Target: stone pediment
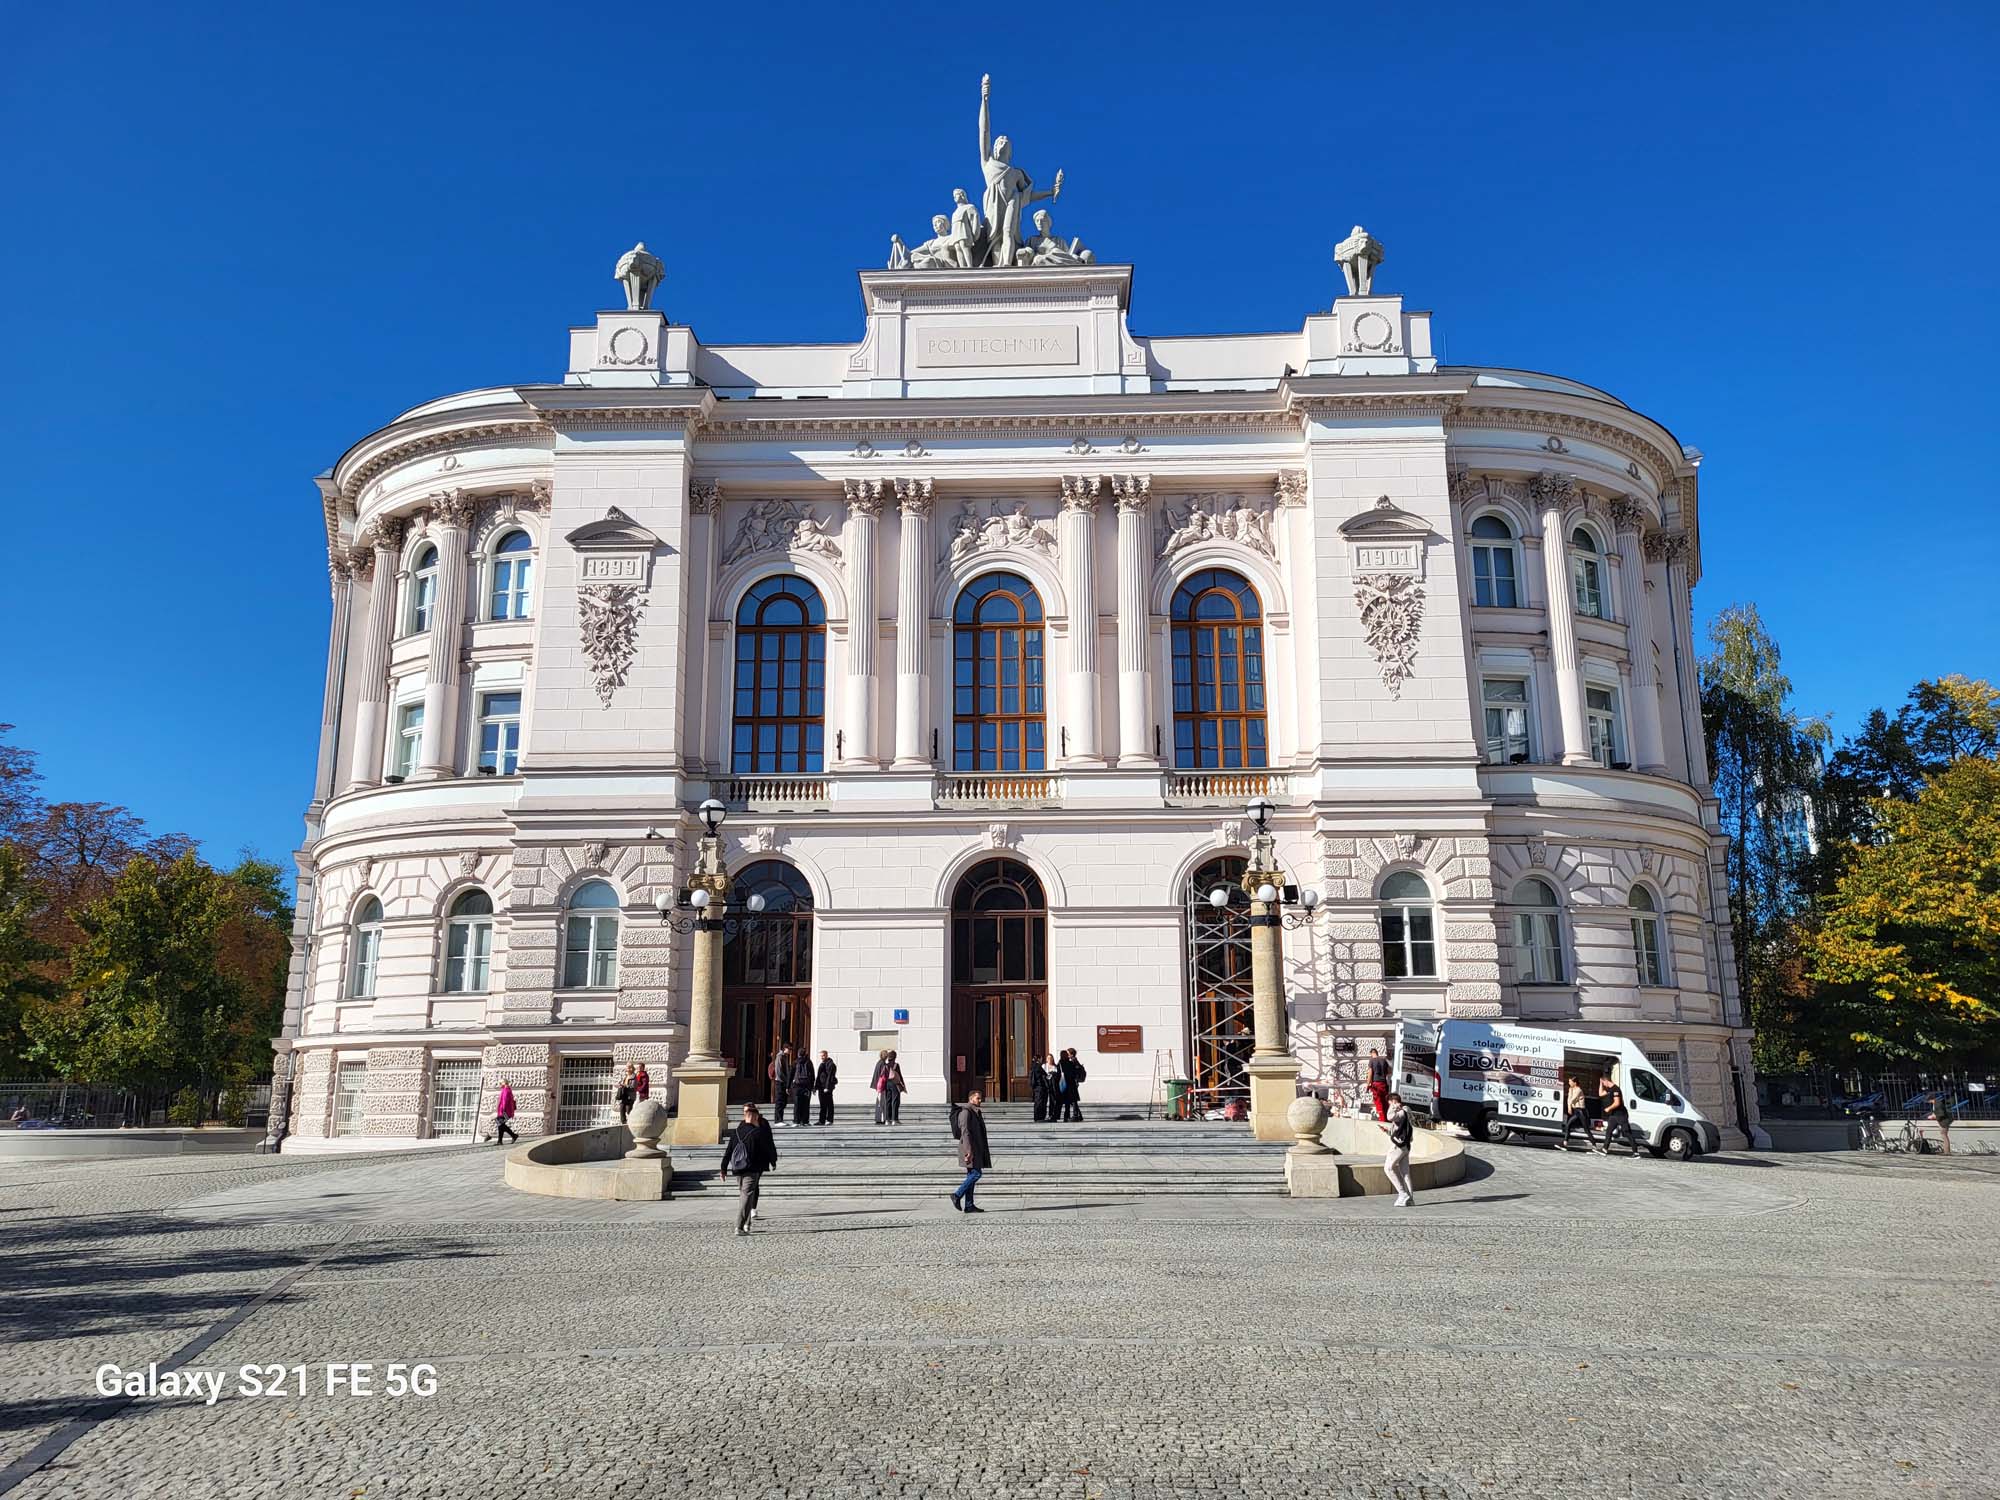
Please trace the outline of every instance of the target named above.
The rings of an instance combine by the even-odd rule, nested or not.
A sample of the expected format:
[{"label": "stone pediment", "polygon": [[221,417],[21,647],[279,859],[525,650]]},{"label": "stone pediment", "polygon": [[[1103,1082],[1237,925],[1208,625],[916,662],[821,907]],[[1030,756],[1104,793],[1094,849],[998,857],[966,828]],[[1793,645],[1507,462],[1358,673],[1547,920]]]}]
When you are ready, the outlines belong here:
[{"label": "stone pediment", "polygon": [[1339,529],[1349,540],[1382,539],[1421,539],[1431,535],[1431,527],[1427,521],[1394,505],[1387,496],[1382,496],[1369,511],[1362,512],[1341,523]]},{"label": "stone pediment", "polygon": [[1338,528],[1350,545],[1355,575],[1401,575],[1417,579],[1424,577],[1426,544],[1433,533],[1428,521],[1398,507],[1385,495],[1370,509],[1348,519]]},{"label": "stone pediment", "polygon": [[586,523],[568,533],[565,540],[576,550],[653,549],[662,545],[661,538],[649,529],[639,524],[616,507],[611,507],[604,518]]}]

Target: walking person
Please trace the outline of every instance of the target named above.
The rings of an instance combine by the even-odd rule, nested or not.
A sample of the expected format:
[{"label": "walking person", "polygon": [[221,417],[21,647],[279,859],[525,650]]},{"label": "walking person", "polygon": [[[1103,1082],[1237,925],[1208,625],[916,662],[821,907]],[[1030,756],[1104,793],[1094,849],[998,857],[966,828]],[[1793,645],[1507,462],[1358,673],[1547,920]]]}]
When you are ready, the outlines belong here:
[{"label": "walking person", "polygon": [[772,1085],[770,1121],[780,1128],[785,1128],[787,1108],[792,1086],[793,1058],[789,1047],[781,1043],[775,1051],[767,1072]]},{"label": "walking person", "polygon": [[1951,1155],[1950,1129],[1956,1118],[1951,1102],[1941,1090],[1934,1096],[1930,1114],[1939,1131],[1941,1144],[1940,1148],[1941,1154]]},{"label": "walking person", "polygon": [[1414,1194],[1409,1169],[1413,1132],[1413,1122],[1398,1092],[1390,1091],[1387,1095],[1387,1120],[1378,1120],[1378,1127],[1388,1136],[1389,1144],[1384,1160],[1384,1172],[1396,1192],[1395,1207],[1412,1206]]},{"label": "walking person", "polygon": [[875,1098],[874,1123],[878,1126],[885,1125],[887,1101],[884,1086],[889,1063],[889,1052],[884,1049],[879,1052],[873,1068],[869,1087]]},{"label": "walking person", "polygon": [[619,1111],[619,1121],[621,1125],[626,1124],[631,1110],[636,1101],[635,1073],[632,1065],[628,1064],[624,1077],[620,1080],[614,1095]]},{"label": "walking person", "polygon": [[793,1124],[797,1127],[809,1126],[809,1103],[815,1087],[816,1070],[807,1048],[801,1047],[798,1051],[792,1080],[794,1109]]},{"label": "walking person", "polygon": [[1601,1095],[1602,1113],[1605,1127],[1603,1143],[1599,1149],[1600,1153],[1608,1156],[1614,1136],[1622,1136],[1631,1153],[1631,1159],[1636,1160],[1641,1151],[1631,1129],[1628,1109],[1621,1089],[1614,1076],[1607,1075]]},{"label": "walking person", "polygon": [[837,1083],[837,1068],[828,1051],[822,1049],[815,1077],[815,1083],[819,1104],[817,1124],[830,1125],[834,1120],[834,1093]]},{"label": "walking person", "polygon": [[721,1174],[738,1178],[739,1206],[736,1233],[739,1237],[748,1235],[750,1222],[757,1218],[762,1174],[776,1168],[778,1155],[771,1129],[755,1104],[745,1104],[741,1121],[724,1141]]},{"label": "walking person", "polygon": [[893,1125],[900,1124],[900,1102],[906,1087],[896,1050],[890,1050],[887,1055],[883,1081],[882,1093],[886,1122]]},{"label": "walking person", "polygon": [[1062,1117],[1065,1121],[1081,1123],[1082,1119],[1080,1107],[1080,1085],[1089,1077],[1074,1048],[1065,1049],[1059,1069],[1062,1079]]},{"label": "walking person", "polygon": [[1584,1150],[1595,1149],[1586,1097],[1580,1079],[1570,1075],[1566,1080],[1564,1122],[1557,1148],[1566,1151],[1570,1149],[1569,1141],[1573,1128],[1580,1128],[1584,1139]]},{"label": "walking person", "polygon": [[1387,1118],[1387,1102],[1390,1092],[1390,1066],[1378,1047],[1370,1047],[1368,1059],[1368,1091],[1376,1111],[1378,1122],[1384,1122]]},{"label": "walking person", "polygon": [[955,1210],[966,1213],[982,1213],[974,1201],[975,1189],[985,1171],[992,1166],[983,1111],[983,1092],[975,1088],[969,1093],[963,1106],[953,1112],[953,1130],[958,1142],[958,1157],[960,1165],[966,1168],[966,1176],[950,1197]]},{"label": "walking person", "polygon": [[512,1129],[511,1121],[516,1112],[516,1102],[509,1080],[502,1078],[495,1104],[495,1125],[494,1138],[495,1144],[505,1144],[507,1137],[519,1141],[519,1135]]},{"label": "walking person", "polygon": [[1046,1054],[1035,1071],[1039,1079],[1045,1104],[1046,1122],[1057,1123],[1061,1119],[1062,1075],[1054,1054]]}]

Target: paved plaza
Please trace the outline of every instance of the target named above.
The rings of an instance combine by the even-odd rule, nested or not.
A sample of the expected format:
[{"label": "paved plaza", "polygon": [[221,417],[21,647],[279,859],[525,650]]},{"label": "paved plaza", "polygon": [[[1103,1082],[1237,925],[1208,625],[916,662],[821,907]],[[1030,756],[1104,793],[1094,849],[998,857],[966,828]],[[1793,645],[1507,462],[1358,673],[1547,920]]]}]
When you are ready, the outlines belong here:
[{"label": "paved plaza", "polygon": [[[889,1130],[784,1131],[757,1234],[730,1236],[734,1192],[706,1177],[716,1153],[684,1154],[676,1200],[655,1205],[579,1204],[523,1197],[500,1186],[498,1151],[460,1148],[400,1156],[9,1164],[0,1183],[1,1493],[11,1500],[88,1493],[259,1496],[1068,1496],[1992,1496],[1996,1158],[1939,1163],[1733,1155],[1684,1166],[1482,1146],[1466,1181],[1401,1212],[1382,1199],[1294,1203],[1275,1192],[1277,1154],[1234,1129],[1107,1122],[1057,1128],[997,1119],[983,1218],[951,1214],[950,1139],[936,1116]],[[98,1397],[95,1369],[169,1367],[227,1372],[220,1400]],[[239,1394],[242,1364],[305,1366],[308,1394]],[[382,1395],[382,1371],[397,1360],[435,1366],[435,1395]],[[327,1364],[373,1362],[377,1395],[325,1394]]]}]

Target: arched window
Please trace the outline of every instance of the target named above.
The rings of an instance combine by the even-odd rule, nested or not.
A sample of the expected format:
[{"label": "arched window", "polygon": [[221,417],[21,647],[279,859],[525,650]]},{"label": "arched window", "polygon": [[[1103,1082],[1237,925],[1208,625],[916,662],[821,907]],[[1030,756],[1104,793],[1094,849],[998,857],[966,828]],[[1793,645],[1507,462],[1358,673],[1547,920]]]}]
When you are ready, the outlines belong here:
[{"label": "arched window", "polygon": [[[745,868],[732,880],[727,909],[728,922],[723,953],[723,983],[728,986],[805,986],[812,982],[813,897],[808,882],[795,867],[781,860],[761,860]],[[753,913],[748,905],[752,895],[763,898],[761,909]]]},{"label": "arched window", "polygon": [[1532,984],[1561,984],[1566,978],[1558,896],[1545,880],[1531,877],[1522,881],[1514,890],[1511,903],[1519,909],[1514,916],[1517,982]]},{"label": "arched window", "polygon": [[444,988],[447,993],[484,993],[489,987],[490,963],[493,933],[493,904],[486,892],[477,889],[467,891],[454,902],[447,925]]},{"label": "arched window", "polygon": [[1571,575],[1577,613],[1598,619],[1604,617],[1601,560],[1596,542],[1589,531],[1580,527],[1573,531],[1570,541]]},{"label": "arched window", "polygon": [[616,987],[619,931],[619,902],[615,891],[604,881],[589,881],[573,894],[566,923],[563,983],[567,989]]},{"label": "arched window", "polygon": [[1046,902],[1040,880],[1025,866],[1011,859],[995,858],[976,865],[957,882],[951,903],[956,930],[953,943],[954,981],[967,984],[1040,983],[1047,979]]},{"label": "arched window", "polygon": [[1262,768],[1268,765],[1260,605],[1255,591],[1245,579],[1225,570],[1209,569],[1190,576],[1176,591],[1171,604],[1174,686],[1175,765],[1182,768],[1219,769]]},{"label": "arched window", "polygon": [[1513,531],[1505,520],[1489,513],[1476,518],[1469,527],[1474,584],[1474,605],[1482,607],[1514,608],[1519,606],[1518,558]]},{"label": "arched window", "polygon": [[436,547],[426,546],[418,555],[412,575],[410,606],[409,633],[420,633],[429,630],[436,600],[438,553]]},{"label": "arched window", "polygon": [[513,530],[503,536],[493,550],[491,567],[490,618],[494,620],[525,619],[530,617],[533,567],[533,540],[525,531]]},{"label": "arched window", "polygon": [[817,773],[823,770],[825,634],[824,608],[818,591],[803,577],[780,575],[761,580],[745,594],[737,611],[732,761],[736,773]]},{"label": "arched window", "polygon": [[1651,892],[1643,885],[1634,885],[1630,892],[1631,926],[1638,983],[1643,986],[1656,987],[1665,985],[1666,979],[1662,956],[1657,904]]},{"label": "arched window", "polygon": [[954,714],[953,769],[961,771],[1039,771],[1046,768],[1045,745],[1042,602],[1029,581],[1013,573],[992,573],[974,580],[960,593],[954,613]]},{"label": "arched window", "polygon": [[1435,919],[1431,890],[1421,876],[1409,870],[1392,874],[1382,883],[1380,917],[1383,953],[1383,974],[1385,979],[1434,978],[1437,974]]},{"label": "arched window", "polygon": [[353,998],[371,998],[375,993],[383,911],[379,900],[371,896],[357,909],[351,933],[348,995]]}]

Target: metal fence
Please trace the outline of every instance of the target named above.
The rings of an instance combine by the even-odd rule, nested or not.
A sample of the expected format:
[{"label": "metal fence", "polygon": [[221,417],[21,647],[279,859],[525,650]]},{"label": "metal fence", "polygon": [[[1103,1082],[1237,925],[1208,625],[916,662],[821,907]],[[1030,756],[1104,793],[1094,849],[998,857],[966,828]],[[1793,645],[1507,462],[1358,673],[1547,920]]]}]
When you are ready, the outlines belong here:
[{"label": "metal fence", "polygon": [[[142,1089],[42,1080],[0,1081],[0,1127],[35,1129],[145,1128],[171,1125],[176,1099],[184,1092],[200,1085],[186,1083]],[[201,1099],[203,1122],[240,1127],[263,1127],[268,1121],[272,1084],[268,1081],[233,1089],[208,1089]]]},{"label": "metal fence", "polygon": [[1953,1071],[1910,1069],[1833,1069],[1791,1074],[1759,1075],[1758,1090],[1762,1114],[1777,1118],[1820,1119],[1830,1118],[1927,1119],[1938,1101],[1945,1101],[1957,1117],[1971,1119],[2000,1119],[2000,1069],[1973,1068]]}]

